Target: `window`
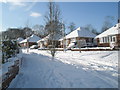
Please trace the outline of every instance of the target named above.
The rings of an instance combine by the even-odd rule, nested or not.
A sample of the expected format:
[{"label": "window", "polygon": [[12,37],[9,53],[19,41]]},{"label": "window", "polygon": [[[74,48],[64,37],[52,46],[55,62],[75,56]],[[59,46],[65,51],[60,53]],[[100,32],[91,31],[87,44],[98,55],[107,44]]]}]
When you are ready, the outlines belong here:
[{"label": "window", "polygon": [[104,43],[106,43],[106,37],[104,37]]},{"label": "window", "polygon": [[104,36],[103,38],[103,44],[105,41]]},{"label": "window", "polygon": [[112,42],[116,42],[116,36],[113,36],[112,38]]},{"label": "window", "polygon": [[108,36],[108,42],[110,42],[110,38]]},{"label": "window", "polygon": [[109,41],[109,37],[102,37],[100,40],[101,43],[108,43]]},{"label": "window", "polygon": [[103,43],[103,38],[100,38],[100,43]]},{"label": "window", "polygon": [[106,36],[108,37],[104,37],[100,38],[100,43],[105,43],[116,42],[116,36]]},{"label": "window", "polygon": [[115,42],[115,37],[113,37],[113,42]]},{"label": "window", "polygon": [[107,37],[107,43],[109,43],[109,37],[107,35],[106,39]]},{"label": "window", "polygon": [[112,42],[112,36],[110,36],[110,42]]},{"label": "window", "polygon": [[107,37],[105,37],[105,42],[103,43],[107,43]]}]

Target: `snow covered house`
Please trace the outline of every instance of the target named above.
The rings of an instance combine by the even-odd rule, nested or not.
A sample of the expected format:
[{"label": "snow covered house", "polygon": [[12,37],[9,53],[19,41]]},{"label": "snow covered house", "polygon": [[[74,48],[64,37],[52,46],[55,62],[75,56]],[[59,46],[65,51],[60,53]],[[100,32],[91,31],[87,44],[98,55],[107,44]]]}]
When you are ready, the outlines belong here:
[{"label": "snow covered house", "polygon": [[120,23],[119,23],[114,26],[105,31],[94,38],[97,40],[97,44],[98,46],[109,47],[120,47]]},{"label": "snow covered house", "polygon": [[18,39],[17,37],[17,41],[18,43],[24,40],[23,38],[19,37]]},{"label": "snow covered house", "polygon": [[48,42],[47,44],[49,36],[49,35],[45,37],[40,40],[37,41],[38,46],[39,48],[43,48],[48,46]]},{"label": "snow covered house", "polygon": [[29,42],[29,47],[33,45],[37,45],[37,41],[41,39],[41,38],[33,34],[34,35],[32,35],[29,37],[25,39],[20,42],[20,46],[24,47],[28,47],[27,46]]},{"label": "snow covered house", "polygon": [[[89,45],[93,45],[94,41],[94,38],[96,35],[88,30],[84,29],[86,28],[79,28],[81,27],[77,28],[77,29],[73,31],[69,34],[64,37],[64,41],[63,38],[59,40],[60,42],[61,47],[63,47],[63,45],[67,46],[66,47],[70,45],[72,44],[70,43],[77,42],[75,43],[80,44],[80,47],[87,46],[89,43]],[[64,43],[65,43],[66,44],[64,44]]]},{"label": "snow covered house", "polygon": [[[50,41],[54,41],[55,45],[55,47],[61,47],[59,46],[60,44],[59,39],[60,39],[62,35],[58,34],[53,35],[49,34],[49,35],[45,37],[38,41],[37,41],[39,48],[46,48],[50,45],[51,45],[52,42]],[[52,38],[53,38],[53,39],[52,40]]]}]

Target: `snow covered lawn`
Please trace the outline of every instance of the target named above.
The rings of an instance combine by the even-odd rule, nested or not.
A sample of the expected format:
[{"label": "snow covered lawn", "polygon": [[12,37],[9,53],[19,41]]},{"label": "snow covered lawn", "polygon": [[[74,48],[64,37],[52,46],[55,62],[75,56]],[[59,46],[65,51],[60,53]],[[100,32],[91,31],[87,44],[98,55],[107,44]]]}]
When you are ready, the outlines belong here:
[{"label": "snow covered lawn", "polygon": [[80,53],[78,52],[80,51],[69,51],[65,52],[61,51],[58,51],[54,60],[52,60],[51,56],[47,51],[35,50],[30,50],[30,52],[26,54],[26,50],[23,50],[24,54],[23,55],[23,64],[19,73],[15,79],[12,82],[9,87],[10,88],[118,88],[118,51],[88,51]]}]

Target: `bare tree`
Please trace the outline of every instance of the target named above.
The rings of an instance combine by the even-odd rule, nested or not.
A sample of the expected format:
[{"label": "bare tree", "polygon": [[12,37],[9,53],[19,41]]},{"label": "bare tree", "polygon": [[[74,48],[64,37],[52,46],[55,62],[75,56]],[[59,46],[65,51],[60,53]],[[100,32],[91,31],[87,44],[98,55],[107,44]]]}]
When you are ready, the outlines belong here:
[{"label": "bare tree", "polygon": [[49,36],[49,47],[48,47],[52,56],[53,57],[54,57],[56,53],[56,48],[55,50],[57,42],[56,41],[59,36],[62,35],[62,30],[61,32],[62,28],[62,23],[59,21],[61,21],[60,14],[60,10],[58,6],[55,2],[49,2],[48,5],[48,11],[49,9],[48,14],[45,15],[45,20],[46,22],[45,29],[47,32]]},{"label": "bare tree", "polygon": [[27,43],[27,52],[29,52],[29,41],[28,36],[33,33],[29,31],[30,27],[30,21],[28,19],[25,24],[25,29],[26,33],[25,31],[27,41],[26,45]]},{"label": "bare tree", "polygon": [[71,32],[76,29],[76,26],[74,22],[71,22],[68,27],[69,30],[70,28],[70,32]]},{"label": "bare tree", "polygon": [[42,25],[38,25],[38,24],[34,26],[33,27],[34,34],[39,35],[37,36],[43,37],[45,33],[44,26]]},{"label": "bare tree", "polygon": [[62,41],[63,45],[63,51],[66,52],[66,40],[65,35],[66,37],[65,29],[65,25],[62,21],[63,25],[62,23],[62,30],[63,42]]},{"label": "bare tree", "polygon": [[114,18],[113,16],[106,16],[104,21],[103,24],[101,31],[102,32],[106,31],[108,29],[113,26]]},{"label": "bare tree", "polygon": [[82,28],[86,29],[84,30],[88,30],[97,35],[100,33],[90,24],[88,24]]}]

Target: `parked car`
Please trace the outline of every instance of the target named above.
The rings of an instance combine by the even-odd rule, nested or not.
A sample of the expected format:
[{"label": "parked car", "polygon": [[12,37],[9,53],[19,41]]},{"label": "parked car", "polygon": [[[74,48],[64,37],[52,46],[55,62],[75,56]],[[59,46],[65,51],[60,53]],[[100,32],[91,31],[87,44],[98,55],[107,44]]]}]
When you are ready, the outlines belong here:
[{"label": "parked car", "polygon": [[29,48],[32,49],[37,49],[39,47],[37,45],[33,45]]},{"label": "parked car", "polygon": [[95,45],[91,43],[86,43],[83,47],[93,47]]},{"label": "parked car", "polygon": [[48,50],[48,48],[47,48],[41,47],[43,48],[38,48],[38,50]]},{"label": "parked car", "polygon": [[75,48],[77,43],[78,42],[71,42],[67,48],[65,49],[70,50],[71,48]]}]

